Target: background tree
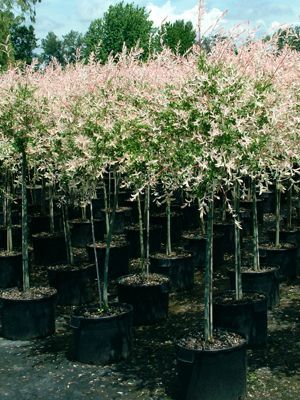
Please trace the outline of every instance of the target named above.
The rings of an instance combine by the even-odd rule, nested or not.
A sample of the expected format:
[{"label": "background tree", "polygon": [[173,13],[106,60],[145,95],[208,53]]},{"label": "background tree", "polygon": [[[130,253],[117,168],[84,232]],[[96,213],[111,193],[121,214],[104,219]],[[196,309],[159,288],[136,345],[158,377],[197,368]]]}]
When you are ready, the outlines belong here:
[{"label": "background tree", "polygon": [[96,19],[92,21],[83,39],[83,53],[86,60],[93,52],[96,58],[96,59],[100,60],[104,59],[103,42],[103,19]]},{"label": "background tree", "polygon": [[34,50],[37,46],[37,40],[35,36],[34,28],[32,25],[28,26],[16,24],[13,24],[10,31],[10,37],[13,50],[13,54],[15,61],[20,61],[29,64],[32,62],[34,55]]},{"label": "background tree", "polygon": [[34,23],[35,17],[35,5],[42,0],[0,0],[0,70],[6,68],[9,63],[13,62],[14,58],[14,52],[13,45],[11,42],[11,30],[15,24],[19,24],[23,22],[26,16],[29,16]]},{"label": "background tree", "polygon": [[81,49],[83,45],[83,38],[82,34],[73,30],[71,30],[71,31],[62,37],[62,45],[61,43],[62,50],[62,54],[64,61],[64,63],[71,63],[75,62],[77,55],[77,50]]},{"label": "background tree", "polygon": [[281,50],[286,45],[290,47],[291,49],[295,50],[300,51],[300,26],[293,26],[295,27],[290,27],[286,29],[279,29],[275,34],[276,39],[277,37],[277,44],[279,49]]},{"label": "background tree", "polygon": [[160,43],[170,48],[173,52],[177,52],[181,55],[185,54],[195,43],[196,37],[196,33],[191,22],[190,21],[186,22],[183,20],[177,20],[173,23],[168,22],[163,24],[159,32]]},{"label": "background tree", "polygon": [[54,32],[49,32],[46,37],[42,40],[41,46],[43,50],[40,56],[40,60],[42,63],[49,64],[50,61],[54,58],[56,58],[58,62],[62,64],[64,60],[63,59],[63,53],[62,42],[57,36]]},{"label": "background tree", "polygon": [[102,61],[106,61],[110,53],[114,55],[122,51],[124,42],[128,49],[133,48],[138,42],[140,47],[144,50],[144,57],[146,58],[149,52],[149,46],[152,30],[153,32],[153,22],[148,19],[149,13],[146,12],[145,7],[140,7],[133,4],[125,4],[121,2],[113,6],[110,6],[108,10],[100,20],[93,21],[90,26],[87,34],[85,38],[86,46],[86,56],[89,56],[90,52],[96,50],[101,44],[101,49],[94,54]]}]

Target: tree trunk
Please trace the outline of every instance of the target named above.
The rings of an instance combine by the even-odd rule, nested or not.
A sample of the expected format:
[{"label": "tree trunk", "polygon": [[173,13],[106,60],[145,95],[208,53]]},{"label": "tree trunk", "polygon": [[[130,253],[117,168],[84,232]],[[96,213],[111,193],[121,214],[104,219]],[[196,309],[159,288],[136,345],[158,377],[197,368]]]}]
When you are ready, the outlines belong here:
[{"label": "tree trunk", "polygon": [[143,226],[143,221],[141,205],[140,195],[139,193],[137,198],[138,202],[138,207],[139,225],[139,229],[140,247],[140,254],[141,262],[142,274],[145,274],[145,252],[144,245]]},{"label": "tree trunk", "polygon": [[23,278],[23,289],[24,291],[28,290],[30,286],[29,279],[29,268],[28,247],[28,221],[27,198],[26,177],[27,167],[27,163],[26,154],[24,150],[22,152],[22,256]]},{"label": "tree trunk", "polygon": [[206,257],[205,280],[205,287],[204,310],[205,316],[204,329],[205,341],[211,341],[213,337],[213,306],[212,302],[213,280],[213,225],[214,205],[213,192],[210,199],[209,206],[207,224],[207,228]]},{"label": "tree trunk", "polygon": [[254,270],[259,272],[260,268],[259,247],[258,223],[257,212],[257,207],[256,186],[254,180],[252,183],[252,208],[253,228],[253,252]]},{"label": "tree trunk", "polygon": [[[116,186],[116,190],[114,194],[114,199],[112,212],[109,221],[109,227],[108,232],[106,238],[106,248],[104,264],[104,268],[103,289],[103,307],[108,310],[108,273],[109,265],[110,247],[112,239],[113,228],[114,224],[116,210],[118,201],[119,183],[119,179],[116,175],[116,180],[115,184]],[[110,211],[106,209],[106,214]]]},{"label": "tree trunk", "polygon": [[92,201],[91,199],[90,204],[91,222],[92,236],[92,240],[94,252],[95,262],[97,278],[97,282],[98,294],[99,306],[101,310],[102,308],[103,302],[102,302],[101,283],[100,279],[99,266],[97,253],[96,246],[95,234],[94,223],[93,210]]},{"label": "tree trunk", "polygon": [[276,182],[276,235],[275,244],[276,248],[280,248],[280,204],[281,194],[279,188],[279,184],[277,180]]},{"label": "tree trunk", "polygon": [[236,299],[238,300],[242,299],[243,295],[242,291],[242,287],[241,264],[241,257],[240,234],[240,190],[239,183],[236,181],[234,191],[234,211],[236,215],[236,223],[234,224],[235,228],[235,279]]},{"label": "tree trunk", "polygon": [[169,197],[167,197],[166,205],[167,223],[167,237],[166,254],[167,256],[171,255],[172,251],[171,236],[171,201]]},{"label": "tree trunk", "polygon": [[72,247],[70,229],[68,219],[68,209],[66,204],[65,203],[62,207],[62,211],[63,221],[64,230],[65,242],[66,246],[67,260],[69,265],[74,265],[74,257]]}]

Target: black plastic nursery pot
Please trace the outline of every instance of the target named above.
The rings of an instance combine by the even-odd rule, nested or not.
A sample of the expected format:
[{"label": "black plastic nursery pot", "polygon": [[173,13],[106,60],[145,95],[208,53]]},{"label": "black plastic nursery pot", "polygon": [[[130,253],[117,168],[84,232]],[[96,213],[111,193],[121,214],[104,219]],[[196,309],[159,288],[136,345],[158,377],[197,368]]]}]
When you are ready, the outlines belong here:
[{"label": "black plastic nursery pot", "polygon": [[[130,226],[125,229],[126,236],[130,246],[129,248],[130,258],[136,258],[140,257],[141,252],[140,247],[140,232],[138,226],[134,225],[135,226]],[[162,226],[150,226],[149,239],[149,248],[150,254],[159,250],[161,246],[162,232]],[[144,247],[146,247],[146,242],[147,238],[146,231],[144,228],[143,233]]]},{"label": "black plastic nursery pot", "polygon": [[[72,246],[81,248],[85,248],[87,244],[92,242],[92,229],[90,220],[69,220],[71,232],[71,240]],[[103,219],[95,219],[94,222],[95,240],[103,240],[105,227]]]},{"label": "black plastic nursery pot", "polygon": [[267,301],[266,296],[260,293],[248,292],[243,291],[243,299],[239,301],[235,300],[235,291],[228,291],[214,296],[213,311],[213,319],[214,327],[219,328],[232,330],[240,334],[246,338],[247,344],[249,347],[253,347],[265,346],[267,339]]},{"label": "black plastic nursery pot", "polygon": [[[109,261],[108,275],[109,279],[115,279],[127,274],[128,274],[129,270],[129,243],[126,241],[118,243],[111,243]],[[103,276],[104,266],[106,247],[106,242],[97,242],[96,247],[100,275],[102,280]],[[88,258],[91,263],[95,263],[94,249],[92,244],[90,244],[86,247],[88,255]]]},{"label": "black plastic nursery pot", "polygon": [[247,369],[246,364],[246,341],[242,339],[239,343],[233,346],[214,350],[191,349],[186,347],[181,344],[177,344],[177,367],[179,388],[178,393],[177,400],[243,400],[246,395],[246,375]]},{"label": "black plastic nursery pot", "polygon": [[[12,228],[12,239],[14,246],[14,248],[20,248],[22,244],[22,229],[21,225],[13,225]],[[7,247],[7,231],[6,227],[0,227],[0,249],[6,249]]]},{"label": "black plastic nursery pot", "polygon": [[[123,359],[127,359],[131,352],[133,340],[132,317],[132,306],[127,304],[120,304],[123,311],[115,315],[109,316],[90,317],[84,315],[84,311],[79,309],[72,315],[70,325],[73,331],[73,347],[71,357],[75,360],[84,363],[95,364],[99,365],[103,364],[107,364],[119,361]],[[97,313],[97,308],[87,310]]]},{"label": "black plastic nursery pot", "polygon": [[[35,214],[29,217],[29,230],[31,234],[34,234],[44,232],[50,232],[50,217],[47,215],[43,215]],[[61,227],[61,219],[59,214],[55,214],[54,219],[54,227],[57,232]]]},{"label": "black plastic nursery pot", "polygon": [[68,266],[62,265],[64,266],[54,266],[48,268],[48,278],[50,286],[57,290],[57,304],[62,305],[80,305],[92,302],[93,298],[93,287],[95,272],[95,265],[86,265]]},{"label": "black plastic nursery pot", "polygon": [[[257,199],[256,203],[257,205],[257,218],[259,223],[263,223],[264,207],[264,199]],[[240,203],[240,207],[242,208],[250,211],[251,218],[252,220],[252,214],[253,200],[241,200]],[[252,224],[251,225],[252,227]]]},{"label": "black plastic nursery pot", "polygon": [[18,252],[13,252],[11,253],[6,253],[0,254],[0,288],[4,289],[8,288],[17,287],[22,288],[22,253]]},{"label": "black plastic nursery pot", "polygon": [[[13,225],[17,225],[21,224],[21,213],[17,210],[13,210],[11,211],[12,219],[12,223]],[[4,213],[2,212],[0,212],[0,225],[5,225],[5,220]]]},{"label": "black plastic nursery pot", "polygon": [[[123,234],[125,230],[126,226],[128,226],[131,222],[131,213],[132,211],[130,207],[121,207],[116,210],[115,214],[115,218],[113,228],[113,234]],[[102,209],[102,217],[105,221],[105,211],[106,210]]]},{"label": "black plastic nursery pot", "polygon": [[224,238],[223,243],[223,248],[224,252],[227,252],[232,254],[234,251],[235,228],[233,222],[216,222],[214,225],[214,232],[218,234],[222,234]]},{"label": "black plastic nursery pot", "polygon": [[263,201],[262,207],[263,209],[263,213],[275,213],[276,203],[276,198],[275,191],[269,191],[262,193],[260,196]]},{"label": "black plastic nursery pot", "polygon": [[132,305],[133,309],[133,319],[134,325],[143,325],[152,324],[167,318],[168,314],[169,298],[169,283],[167,279],[161,283],[155,283],[146,285],[144,284],[130,284],[126,283],[126,276],[120,278],[117,285],[118,293],[118,298],[120,302],[125,302]]},{"label": "black plastic nursery pot", "polygon": [[63,233],[57,233],[51,234],[42,232],[44,233],[32,235],[32,242],[34,254],[34,260],[35,264],[40,265],[50,265],[63,263],[67,263],[67,257],[65,239]]},{"label": "black plastic nursery pot", "polygon": [[42,338],[51,335],[55,332],[55,316],[56,294],[56,290],[47,288],[48,295],[44,295],[40,298],[26,299],[16,299],[6,298],[4,291],[0,296],[1,304],[2,332],[2,336],[7,339],[16,340],[28,340],[36,338]]},{"label": "black plastic nursery pot", "polygon": [[170,281],[170,290],[184,290],[192,288],[194,284],[194,266],[192,254],[185,252],[180,253],[176,253],[170,257],[166,256],[162,253],[156,254],[150,256],[150,272],[156,273],[164,275],[168,277]]},{"label": "black plastic nursery pot", "polygon": [[[192,253],[194,266],[196,268],[202,268],[205,266],[206,254],[206,236],[201,236],[195,231],[190,232],[186,232],[182,235],[184,248],[188,252]],[[222,265],[224,261],[224,254],[223,241],[224,235],[220,234],[214,234],[213,245],[214,250],[213,253],[213,259],[214,267],[216,268]]]},{"label": "black plastic nursery pot", "polygon": [[[280,241],[283,243],[292,243],[296,245],[297,249],[297,258],[299,258],[300,256],[300,228],[296,226],[296,228],[289,230],[288,229],[284,230],[280,230]],[[275,242],[276,232],[275,230],[270,230],[268,231],[269,239],[271,242]]]},{"label": "black plastic nursery pot", "polygon": [[[278,273],[279,267],[275,267],[265,268],[262,265],[261,270],[257,271],[248,269],[241,272],[242,276],[242,284],[243,290],[248,291],[253,291],[265,294],[267,299],[268,309],[272,309],[278,305],[280,300],[279,286]],[[230,286],[233,291],[235,287],[235,274],[234,270],[229,270]]]},{"label": "black plastic nursery pot", "polygon": [[278,277],[280,282],[285,281],[291,282],[295,280],[297,276],[297,262],[298,264],[297,255],[297,246],[292,243],[281,243],[281,247],[276,249],[275,245],[265,244],[260,244],[259,250],[261,255],[265,256],[265,264],[272,266],[279,266]]},{"label": "black plastic nursery pot", "polygon": [[199,213],[198,206],[194,204],[189,205],[191,206],[187,206],[182,209],[183,219],[183,229],[186,230],[190,230],[195,229],[199,227]]}]

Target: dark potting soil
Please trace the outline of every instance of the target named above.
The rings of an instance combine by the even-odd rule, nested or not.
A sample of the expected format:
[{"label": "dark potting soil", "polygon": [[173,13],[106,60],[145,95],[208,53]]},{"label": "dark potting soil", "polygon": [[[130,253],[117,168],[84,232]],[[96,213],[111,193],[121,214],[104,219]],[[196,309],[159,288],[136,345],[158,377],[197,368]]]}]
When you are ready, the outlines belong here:
[{"label": "dark potting soil", "polygon": [[292,249],[296,246],[294,244],[290,243],[280,243],[280,248],[276,247],[275,243],[261,243],[263,244],[259,244],[259,247],[266,249],[278,250],[287,249]]},{"label": "dark potting soil", "polygon": [[183,252],[182,250],[176,250],[178,251],[173,251],[172,253],[168,255],[164,252],[156,253],[152,255],[151,256],[151,257],[159,259],[171,259],[184,258],[188,258],[192,255],[191,254],[187,252]]},{"label": "dark potting soil", "polygon": [[208,341],[205,340],[203,332],[198,332],[180,340],[179,345],[192,350],[204,350],[211,351],[216,350],[227,349],[238,346],[244,343],[246,341],[241,336],[235,333],[218,330],[215,330],[213,334],[213,338]]},{"label": "dark potting soil", "polygon": [[11,251],[3,250],[1,251],[0,252],[0,257],[4,257],[15,256],[22,254],[21,252],[15,251]]},{"label": "dark potting soil", "polygon": [[25,291],[19,291],[19,290],[15,288],[7,290],[1,291],[0,294],[0,298],[12,300],[35,300],[40,299],[54,295],[56,292],[56,290],[52,288],[46,287],[33,287]]},{"label": "dark potting soil", "polygon": [[[261,265],[259,270],[255,270],[254,267],[251,267],[250,264],[245,264],[247,265],[242,265],[241,270],[242,273],[251,273],[255,274],[268,272],[269,271],[274,270],[274,266],[265,266],[264,264],[262,267]],[[227,269],[232,272],[234,271],[234,267],[230,268]]]},{"label": "dark potting soil", "polygon": [[41,233],[37,233],[32,236],[38,238],[38,237],[42,238],[53,237],[62,237],[63,235],[63,233],[59,232],[49,233],[51,232],[39,232]]},{"label": "dark potting soil", "polygon": [[140,274],[134,274],[120,279],[119,282],[124,285],[129,286],[156,286],[164,283],[168,283],[169,279],[166,277],[162,275],[156,274],[152,274],[152,273],[147,276]]},{"label": "dark potting soil", "polygon": [[[114,235],[110,244],[111,249],[112,248],[117,247],[122,247],[130,244],[128,242],[126,239],[126,236],[124,235]],[[96,242],[96,247],[99,248],[106,248],[106,241],[102,241],[104,242]]]},{"label": "dark potting soil", "polygon": [[238,300],[235,297],[235,293],[233,290],[232,292],[228,292],[223,294],[216,294],[213,298],[213,302],[216,304],[244,304],[250,302],[256,302],[264,299],[266,295],[259,293],[254,293],[256,292],[251,293],[249,292],[243,293],[243,295],[242,299]]},{"label": "dark potting soil", "polygon": [[101,317],[103,318],[106,317],[111,317],[123,314],[123,313],[128,311],[128,308],[125,306],[117,304],[118,305],[111,305],[110,304],[108,308],[80,308],[75,311],[75,315],[84,317],[85,318],[90,318],[97,319]]},{"label": "dark potting soil", "polygon": [[59,271],[65,270],[66,271],[75,271],[82,270],[90,268],[93,264],[87,263],[83,264],[79,263],[80,264],[76,263],[75,265],[64,264],[60,264],[51,266],[48,267],[48,270]]}]

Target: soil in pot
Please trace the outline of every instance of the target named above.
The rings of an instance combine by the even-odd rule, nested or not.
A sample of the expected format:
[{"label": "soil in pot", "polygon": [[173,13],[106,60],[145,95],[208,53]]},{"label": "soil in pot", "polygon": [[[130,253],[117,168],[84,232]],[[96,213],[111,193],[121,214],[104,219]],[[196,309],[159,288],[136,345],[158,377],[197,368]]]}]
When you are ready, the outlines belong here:
[{"label": "soil in pot", "polygon": [[[193,255],[193,262],[195,268],[202,268],[205,266],[206,250],[206,236],[200,235],[198,231],[187,231],[182,235],[184,247],[185,250],[189,252]],[[216,268],[222,265],[224,261],[224,255],[223,240],[224,236],[221,234],[214,234],[213,247],[214,248],[213,255],[213,259],[214,267]]]},{"label": "soil in pot", "polygon": [[132,317],[132,306],[127,304],[119,304],[117,305],[110,305],[108,311],[104,312],[98,308],[83,308],[77,309],[71,317],[70,325],[73,331],[73,346],[71,358],[82,363],[97,364],[107,364],[119,361],[123,359],[127,359],[131,352],[133,340]]},{"label": "soil in pot", "polygon": [[22,288],[22,252],[14,252],[0,251],[0,288],[4,289],[8,288],[17,287]]},{"label": "soil in pot", "polygon": [[234,290],[214,295],[213,314],[214,327],[232,330],[240,334],[246,338],[248,347],[265,346],[267,339],[267,300],[264,294],[252,292],[244,292],[242,300],[236,300]]},{"label": "soil in pot", "polygon": [[150,256],[150,270],[151,272],[164,275],[168,277],[170,281],[170,290],[184,290],[192,288],[194,284],[194,266],[192,254],[187,252],[179,251],[181,252],[175,252],[168,256],[164,253],[157,253]]},{"label": "soil in pot", "polygon": [[[126,240],[126,237],[123,235],[114,235],[110,247],[110,252],[108,274],[109,279],[115,279],[124,275],[127,275],[129,271],[129,244]],[[98,260],[99,270],[101,278],[103,279],[104,264],[105,258],[106,246],[106,242],[96,242],[96,248]],[[86,248],[87,248],[88,258],[91,263],[95,263],[95,260],[93,244],[89,244]]]},{"label": "soil in pot", "polygon": [[65,239],[63,234],[58,232],[53,234],[44,232],[38,234],[32,235],[32,242],[34,254],[34,260],[35,264],[40,265],[50,265],[62,263],[66,263],[67,259]]},{"label": "soil in pot", "polygon": [[[85,248],[88,243],[92,242],[92,228],[90,220],[75,219],[70,221],[69,220],[71,232],[71,240],[72,246],[77,247]],[[103,240],[104,236],[105,224],[103,219],[95,219],[94,222],[95,238],[100,241]]]},{"label": "soil in pot", "polygon": [[246,394],[246,341],[241,336],[231,332],[219,331],[214,331],[214,340],[208,343],[204,341],[203,335],[199,333],[180,340],[177,347],[178,395],[176,400],[241,400],[245,398]]},{"label": "soil in pot", "polygon": [[134,325],[139,325],[152,324],[167,318],[168,314],[169,296],[169,279],[164,276],[156,274],[149,274],[148,277],[141,274],[135,274],[119,278],[117,286],[118,292],[118,298],[120,302],[125,302],[132,305],[133,309],[133,317]]},{"label": "soil in pot", "polygon": [[2,305],[1,311],[2,323],[2,337],[13,340],[27,340],[49,336],[55,332],[55,316],[56,290],[52,288],[37,288],[33,287],[27,291],[21,292],[15,289],[0,292],[0,298]]},{"label": "soil in pot", "polygon": [[[140,234],[139,227],[136,223],[135,225],[131,225],[126,228],[125,231],[128,241],[130,245],[129,253],[131,258],[136,258],[140,257]],[[161,226],[150,226],[149,243],[149,249],[150,253],[152,253],[160,250],[161,244],[162,234],[162,230]],[[146,229],[143,229],[143,233],[144,247],[146,244],[147,236]]]},{"label": "soil in pot", "polygon": [[48,278],[50,286],[57,290],[57,304],[62,305],[80,305],[92,302],[93,298],[93,291],[95,271],[95,265],[89,264],[84,265],[77,265],[73,266],[67,265],[59,265],[48,267]]},{"label": "soil in pot", "polygon": [[[241,269],[242,277],[242,284],[243,290],[248,291],[254,291],[260,293],[266,294],[268,309],[271,310],[279,304],[280,297],[279,292],[279,286],[278,273],[279,267],[270,267],[262,266],[260,270],[256,271],[246,266]],[[234,290],[235,286],[235,273],[233,269],[228,270],[230,281],[231,290]]]},{"label": "soil in pot", "polygon": [[280,248],[276,248],[275,243],[262,243],[259,247],[260,254],[265,255],[265,264],[276,267],[277,266],[279,267],[278,276],[280,282],[286,280],[287,282],[291,282],[295,280],[297,276],[297,246],[292,243],[281,243]]}]

